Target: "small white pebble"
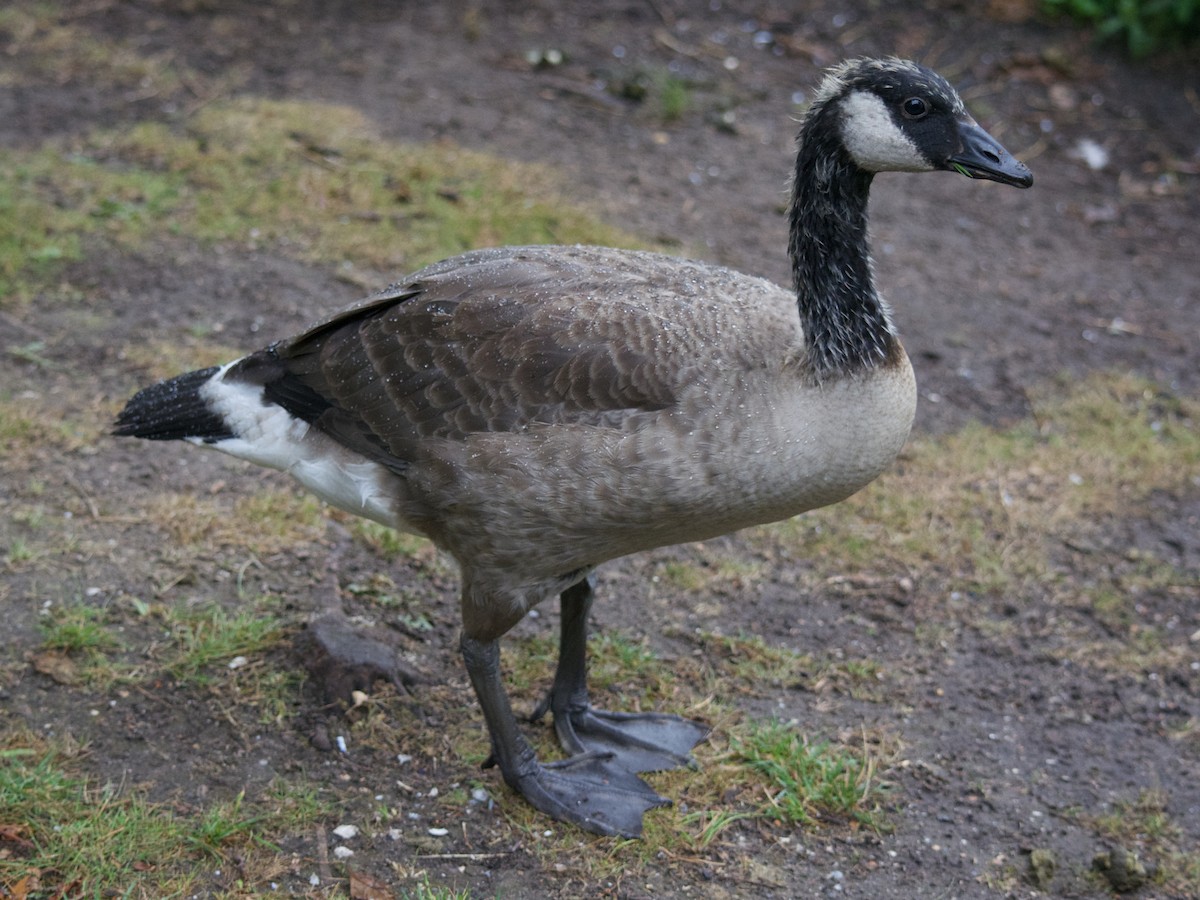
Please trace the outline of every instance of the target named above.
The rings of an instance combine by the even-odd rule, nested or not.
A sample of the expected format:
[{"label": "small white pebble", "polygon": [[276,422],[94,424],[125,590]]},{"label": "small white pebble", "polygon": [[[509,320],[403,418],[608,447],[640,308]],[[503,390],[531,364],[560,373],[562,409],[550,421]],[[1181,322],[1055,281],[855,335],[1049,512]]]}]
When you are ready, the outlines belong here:
[{"label": "small white pebble", "polygon": [[344,754],[348,753],[346,741],[343,735],[337,735],[335,741],[336,744],[340,752]]},{"label": "small white pebble", "polygon": [[409,762],[414,758],[410,755],[404,754],[397,754],[397,762],[402,765]]},{"label": "small white pebble", "polygon": [[437,837],[442,837],[448,835],[448,829],[439,827],[428,828],[428,834]]},{"label": "small white pebble", "polygon": [[1109,153],[1105,148],[1095,141],[1088,138],[1082,138],[1076,145],[1069,155],[1084,162],[1090,170],[1097,171],[1104,169],[1109,163]]},{"label": "small white pebble", "polygon": [[359,833],[359,829],[355,826],[351,824],[345,824],[333,829],[333,834],[342,839],[350,839],[356,837]]},{"label": "small white pebble", "polygon": [[320,885],[320,880],[319,876],[315,872],[310,876],[309,881],[310,885],[315,887]]},{"label": "small white pebble", "polygon": [[354,855],[354,851],[347,847],[339,845],[333,849],[333,855],[338,859],[342,860],[350,858]]}]

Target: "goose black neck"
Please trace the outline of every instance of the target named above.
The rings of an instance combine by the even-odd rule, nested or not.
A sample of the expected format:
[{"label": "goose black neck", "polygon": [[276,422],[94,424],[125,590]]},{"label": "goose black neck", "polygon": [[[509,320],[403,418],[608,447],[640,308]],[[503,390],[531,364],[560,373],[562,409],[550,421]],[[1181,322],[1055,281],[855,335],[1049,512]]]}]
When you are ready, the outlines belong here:
[{"label": "goose black neck", "polygon": [[896,353],[899,346],[885,308],[874,287],[867,233],[867,203],[873,174],[860,168],[850,157],[841,142],[834,104],[822,104],[811,111],[801,129],[790,213],[790,253],[800,315],[811,361],[818,378],[847,375],[883,364]]}]

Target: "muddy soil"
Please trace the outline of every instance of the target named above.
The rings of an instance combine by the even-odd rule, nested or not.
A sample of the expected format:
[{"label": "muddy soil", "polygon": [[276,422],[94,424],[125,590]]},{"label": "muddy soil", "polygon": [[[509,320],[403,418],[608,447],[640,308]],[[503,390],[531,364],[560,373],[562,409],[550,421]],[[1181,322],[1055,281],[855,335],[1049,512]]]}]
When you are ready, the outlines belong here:
[{"label": "muddy soil", "polygon": [[[892,304],[921,386],[918,432],[946,432],[973,421],[1002,425],[1029,415],[1028,387],[1064,373],[1129,369],[1183,394],[1200,391],[1200,65],[1183,53],[1135,64],[1067,25],[1037,17],[1031,3],[932,2],[912,10],[868,1],[792,3],[601,0],[593,3],[169,2],[78,3],[72,17],[101,39],[130,41],[146,56],[164,54],[214,78],[236,72],[231,91],[357,106],[390,138],[411,142],[447,141],[566,172],[572,195],[636,234],[786,284],[784,189],[792,152],[795,107],[826,65],[848,55],[911,55],[949,75],[981,121],[1036,173],[1027,193],[940,176],[878,178],[871,206],[878,281]],[[1024,876],[1032,849],[1053,850],[1060,870],[1040,887],[1053,896],[1105,896],[1085,873],[1104,843],[1077,812],[1102,813],[1146,790],[1161,790],[1186,842],[1200,842],[1200,678],[1195,670],[1104,675],[1062,662],[1034,598],[1009,597],[1011,628],[955,632],[940,655],[917,649],[915,611],[936,612],[939,597],[895,605],[866,587],[796,598],[788,560],[777,560],[749,604],[731,600],[707,620],[668,609],[644,591],[645,558],[604,568],[597,619],[677,651],[655,621],[747,631],[805,652],[848,646],[882,659],[899,682],[886,702],[815,703],[808,693],[780,689],[759,702],[821,734],[867,725],[890,728],[904,744],[889,832],[741,830],[730,853],[759,856],[762,870],[666,862],[647,879],[589,884],[551,871],[521,847],[497,846],[482,812],[474,842],[442,845],[462,861],[419,859],[419,848],[385,839],[357,848],[356,865],[389,879],[397,862],[483,896],[839,896],[873,898],[1033,896],[1040,890]],[[260,250],[164,243],[157,253],[109,255],[68,272],[75,288],[111,298],[113,318],[88,329],[52,305],[0,319],[0,346],[46,338],[50,368],[8,355],[1,366],[6,391],[54,396],[58,385],[92,372],[96,403],[109,403],[138,386],[136,374],[110,351],[121,342],[219,324],[224,342],[249,349],[363,293],[333,273]],[[373,786],[395,781],[394,759],[379,754],[350,764],[312,745],[306,710],[291,725],[246,735],[200,694],[136,696],[98,725],[91,709],[106,697],[81,697],[24,663],[37,638],[34,620],[15,614],[7,641],[3,704],[32,727],[90,742],[89,764],[100,779],[121,782],[128,771],[157,798],[198,804],[206,794],[264,784],[276,767],[302,767],[346,783],[347,812],[367,807]],[[105,92],[66,71],[56,78],[18,79],[0,95],[0,140],[13,146],[145,119],[176,120],[209,98],[184,86],[170,96]],[[47,461],[49,476],[111,510],[114,496],[152,489],[157,480],[233,492],[263,476],[187,448],[146,447],[112,440],[66,462]],[[1200,482],[1190,494],[1158,497],[1151,515],[1096,523],[1092,548],[1155,553],[1200,576]],[[246,579],[292,596],[298,621],[329,603],[329,539],[260,561]],[[78,586],[132,591],[154,577],[157,552],[128,528],[112,553],[85,546],[63,565]],[[432,629],[412,662],[435,682],[463,684],[456,647],[454,579],[425,579]],[[642,72],[671,71],[693,84],[688,110],[671,120],[613,88]],[[229,575],[215,559],[195,560],[191,589],[196,596],[236,597]],[[1159,612],[1187,635],[1200,630],[1200,597],[1174,595]],[[13,575],[5,596],[15,610],[52,582],[45,576]],[[353,547],[340,557],[342,583],[381,564]],[[418,785],[465,780],[432,751]],[[1091,578],[1093,554],[1064,552],[1062,578]],[[1104,166],[1087,165],[1085,140],[1104,150]],[[874,628],[864,629],[864,609],[886,608]],[[393,577],[421,581],[421,570],[400,564]],[[500,804],[519,801],[494,782]],[[286,848],[311,859],[311,845]]]}]

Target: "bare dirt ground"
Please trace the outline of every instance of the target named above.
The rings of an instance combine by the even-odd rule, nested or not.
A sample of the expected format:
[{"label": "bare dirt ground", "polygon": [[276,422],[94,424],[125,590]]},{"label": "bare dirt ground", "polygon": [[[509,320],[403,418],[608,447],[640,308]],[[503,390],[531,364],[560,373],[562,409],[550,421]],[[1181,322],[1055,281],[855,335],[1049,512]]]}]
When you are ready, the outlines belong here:
[{"label": "bare dirt ground", "polygon": [[[848,55],[912,55],[949,75],[983,123],[1036,173],[1032,191],[995,190],[948,176],[878,179],[872,209],[878,280],[893,305],[921,387],[918,433],[947,433],[975,420],[997,426],[1029,416],[1028,387],[1059,375],[1128,369],[1185,396],[1200,390],[1200,65],[1181,53],[1138,64],[1094,47],[1084,33],[1031,15],[1028,3],[808,4],[610,0],[592,3],[173,3],[146,1],[77,3],[73,21],[101,38],[129,42],[148,57],[165,54],[246,94],[325,101],[360,108],[389,139],[451,142],[566,172],[574,195],[629,231],[786,284],[784,185],[790,164],[795,92],[810,91],[824,66]],[[887,831],[733,829],[727,848],[693,864],[670,859],[633,882],[616,876],[592,884],[509,842],[499,811],[476,813],[471,834],[450,835],[431,859],[426,845],[382,836],[356,847],[355,864],[383,879],[418,870],[480,896],[840,896],[874,898],[1106,895],[1086,870],[1104,842],[1079,811],[1097,815],[1158,790],[1187,847],[1200,843],[1200,590],[1152,596],[1149,609],[1194,648],[1179,671],[1103,673],[1063,661],[1037,595],[980,599],[1006,628],[949,627],[939,650],[917,639],[922,617],[940,617],[938,596],[896,601],[895,581],[796,596],[798,560],[774,559],[758,585],[691,611],[649,595],[645,577],[666,552],[605,567],[597,622],[645,636],[663,653],[691,652],[662,634],[665,624],[749,632],[807,653],[843,647],[882,661],[893,685],[882,698],[822,697],[781,686],[745,702],[822,734],[863,725],[889,729],[902,743]],[[154,533],[119,524],[91,532],[64,558],[7,573],[1,699],[7,720],[89,744],[88,764],[99,779],[148,785],[153,797],[186,804],[263,785],[275,771],[306,770],[317,783],[344,785],[346,818],[364,813],[376,791],[404,776],[416,790],[479,776],[453,767],[433,725],[403,775],[387,753],[343,757],[312,746],[317,699],[278,727],[251,730],[204,692],[161,686],[116,699],[61,685],[31,665],[39,604],[57,591],[142,594],[163,568]],[[95,407],[110,409],[145,377],[118,358],[116,346],[218,325],[223,343],[248,350],[364,293],[328,271],[259,248],[206,249],[167,240],[152,253],[107,253],[65,274],[76,290],[108,298],[109,317],[90,322],[50,303],[0,318],[0,348],[46,339],[39,365],[11,352],[0,359],[3,391],[54,398],[90,379]],[[233,493],[265,476],[188,448],[151,447],[99,438],[86,451],[44,460],[43,480],[63,491],[62,510],[119,510],[121,498],[170,478],[177,488]],[[70,71],[11,80],[0,96],[0,142],[18,147],[91,128],[178,117],[210,98],[183,84],[171,96],[105,92]],[[1169,560],[1200,585],[1200,480],[1189,491],[1159,495],[1095,527],[1085,552],[1063,547],[1059,578],[1101,582],[1134,551]],[[245,586],[287,595],[297,623],[328,603],[332,533],[278,552],[240,575],[221,558],[190,560],[189,592],[233,602]],[[413,663],[437,686],[456,685],[459,704],[471,704],[456,654],[454,578],[421,560],[393,565],[396,583],[421,583],[435,628],[411,644]],[[688,111],[672,122],[603,87],[639,68],[679,71],[698,85]],[[341,587],[385,565],[357,544],[340,552]],[[1031,849],[1053,850],[1059,872],[1038,885],[1024,875]],[[1085,138],[1107,151],[1107,165],[1093,170],[1077,154]],[[303,865],[279,877],[287,891],[309,890]],[[531,66],[527,51],[562,51],[561,65]],[[484,777],[501,807],[519,803],[492,774]],[[285,850],[310,861],[319,851],[299,840]],[[725,863],[749,856],[761,869]]]}]

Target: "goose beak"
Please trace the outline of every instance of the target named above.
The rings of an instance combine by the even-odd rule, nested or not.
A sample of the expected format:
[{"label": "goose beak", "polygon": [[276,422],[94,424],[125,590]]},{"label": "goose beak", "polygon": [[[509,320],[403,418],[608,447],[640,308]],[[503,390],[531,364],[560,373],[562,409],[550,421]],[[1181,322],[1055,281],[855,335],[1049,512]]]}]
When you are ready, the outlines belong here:
[{"label": "goose beak", "polygon": [[995,139],[970,119],[959,121],[960,149],[946,160],[946,168],[971,178],[985,179],[1021,188],[1029,188],[1033,182],[1033,175],[1026,166],[1017,160]]}]

